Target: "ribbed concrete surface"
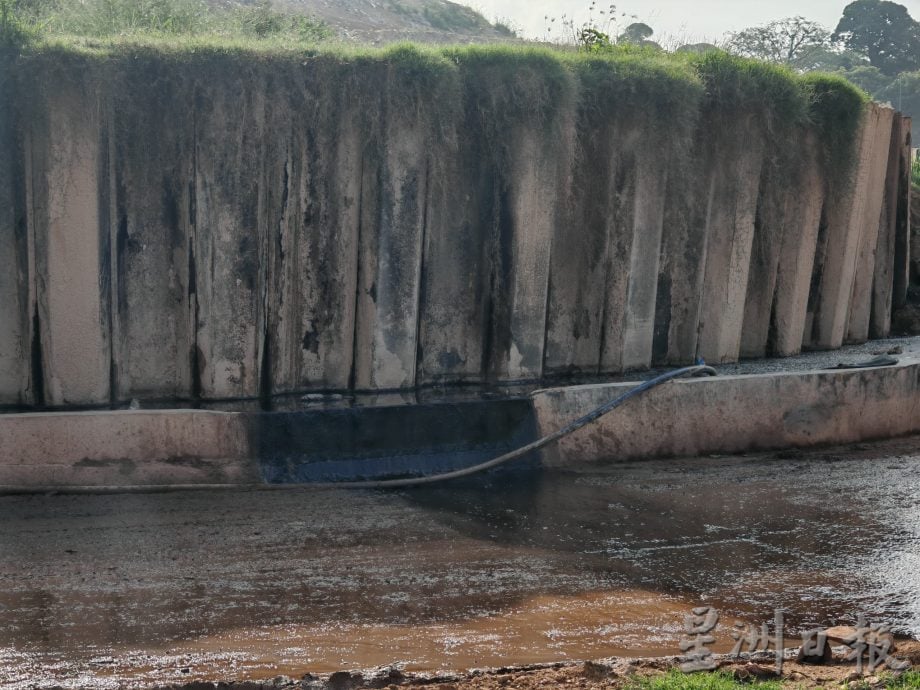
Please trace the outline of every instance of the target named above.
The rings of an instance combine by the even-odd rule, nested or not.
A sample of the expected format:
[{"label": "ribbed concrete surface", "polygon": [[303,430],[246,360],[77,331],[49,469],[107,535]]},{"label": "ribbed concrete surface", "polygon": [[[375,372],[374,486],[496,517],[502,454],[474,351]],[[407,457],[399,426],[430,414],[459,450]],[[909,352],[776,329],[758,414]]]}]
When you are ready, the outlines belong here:
[{"label": "ribbed concrete surface", "polygon": [[[414,77],[387,63],[270,63],[172,62],[147,55],[115,66],[72,57],[49,66],[36,59],[16,74],[42,87],[3,119],[4,170],[0,172],[0,315],[8,326],[0,336],[0,406],[71,407],[153,401],[252,399],[297,392],[411,391],[431,383],[503,384],[552,376],[608,374],[695,361],[734,362],[741,356],[786,355],[887,334],[890,305],[903,300],[906,245],[905,120],[886,107],[868,105],[851,175],[832,179],[823,167],[819,132],[804,126],[787,133],[791,153],[779,155],[763,118],[714,102],[689,115],[684,105],[639,117],[600,85],[583,83],[575,72],[550,76],[530,65],[513,72],[468,64],[424,90],[407,89]],[[548,99],[532,103],[518,93],[520,82]],[[609,98],[610,108],[590,104]]]}]

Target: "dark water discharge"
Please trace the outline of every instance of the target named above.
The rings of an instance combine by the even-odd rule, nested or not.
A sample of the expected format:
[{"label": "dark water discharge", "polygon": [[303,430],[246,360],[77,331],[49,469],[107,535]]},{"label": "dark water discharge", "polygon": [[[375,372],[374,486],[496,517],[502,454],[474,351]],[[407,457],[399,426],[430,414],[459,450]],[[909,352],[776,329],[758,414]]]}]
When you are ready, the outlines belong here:
[{"label": "dark water discharge", "polygon": [[852,622],[860,611],[904,634],[920,634],[920,438],[847,449],[604,465],[567,470],[501,474],[420,490],[397,492],[245,492],[136,495],[0,497],[0,685],[114,683],[120,678],[139,682],[258,678],[399,663],[410,669],[462,668],[622,655],[676,655],[682,617],[702,602],[722,610],[717,647],[728,650],[732,622],[772,620],[774,608],[784,609],[787,637],[808,626]]}]

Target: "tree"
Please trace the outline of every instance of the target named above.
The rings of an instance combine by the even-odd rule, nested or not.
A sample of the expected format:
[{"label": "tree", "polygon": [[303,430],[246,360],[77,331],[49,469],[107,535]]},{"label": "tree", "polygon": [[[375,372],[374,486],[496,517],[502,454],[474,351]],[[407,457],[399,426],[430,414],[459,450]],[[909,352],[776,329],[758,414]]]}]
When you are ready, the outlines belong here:
[{"label": "tree", "polygon": [[861,65],[846,69],[841,69],[836,72],[874,97],[888,89],[892,82],[892,78],[882,73],[878,68],[867,65]]},{"label": "tree", "polygon": [[826,50],[829,46],[830,33],[821,25],[799,16],[769,22],[765,25],[749,28],[731,35],[727,44],[729,51],[744,56],[787,65],[795,69],[806,69],[809,57],[817,51]]},{"label": "tree", "polygon": [[613,44],[608,34],[593,27],[584,27],[576,32],[576,42],[579,47],[587,52],[592,53],[608,52],[612,50]]},{"label": "tree", "polygon": [[638,22],[629,25],[618,38],[618,43],[627,43],[639,45],[643,43],[654,34],[654,30],[646,24]]},{"label": "tree", "polygon": [[881,102],[887,102],[905,114],[913,117],[912,136],[915,147],[920,138],[920,71],[902,73],[890,82],[887,87],[873,94],[874,98]]},{"label": "tree", "polygon": [[717,50],[721,50],[718,45],[704,42],[702,43],[680,45],[675,51],[677,53],[702,54]]},{"label": "tree", "polygon": [[661,46],[649,38],[654,34],[654,30],[648,25],[644,23],[638,22],[629,25],[617,38],[617,44],[624,45],[632,45],[655,48],[660,50]]},{"label": "tree", "polygon": [[862,67],[873,69],[865,57],[846,50],[842,50],[837,46],[829,44],[825,47],[821,47],[809,52],[807,56],[803,58],[797,68],[805,72],[814,71],[833,72],[856,69]]},{"label": "tree", "polygon": [[905,7],[889,0],[857,0],[847,6],[832,38],[843,43],[847,49],[866,56],[873,67],[890,76],[894,76],[901,72],[920,69],[920,24],[912,18]]}]

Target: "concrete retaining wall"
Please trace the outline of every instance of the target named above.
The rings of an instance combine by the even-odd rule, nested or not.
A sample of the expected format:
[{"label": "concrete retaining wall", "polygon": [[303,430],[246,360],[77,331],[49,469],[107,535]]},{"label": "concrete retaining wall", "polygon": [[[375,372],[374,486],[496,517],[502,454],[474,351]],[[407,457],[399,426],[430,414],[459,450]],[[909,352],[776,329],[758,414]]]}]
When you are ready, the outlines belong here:
[{"label": "concrete retaining wall", "polygon": [[[825,371],[775,375],[736,376],[677,381],[658,388],[594,423],[561,440],[555,448],[544,451],[544,461],[550,465],[789,448],[886,438],[920,431],[920,364],[913,360],[894,367],[857,370]],[[539,434],[549,433],[631,388],[629,383],[561,388],[534,393],[533,400]]]},{"label": "concrete retaining wall", "polygon": [[[0,415],[0,491],[28,491],[59,487],[112,487],[222,484],[255,486],[427,475],[467,467],[493,458],[558,429],[629,389],[634,383],[569,387],[535,392],[529,399],[379,406],[276,413],[227,413],[190,410],[39,413]],[[920,363],[915,360],[885,368],[724,377],[677,381],[661,386],[542,451],[542,462],[549,466],[646,458],[805,447],[875,439],[920,432]]]},{"label": "concrete retaining wall", "polygon": [[817,349],[837,348],[848,339],[855,342],[865,339],[868,329],[872,279],[867,274],[874,273],[879,221],[884,193],[893,119],[891,110],[873,105],[869,108],[860,131],[855,173],[838,184],[831,182],[825,204],[824,219],[826,225],[820,263],[820,275],[813,305],[812,333],[806,335],[806,344]]},{"label": "concrete retaining wall", "polygon": [[251,484],[261,480],[257,467],[251,459],[248,433],[244,418],[240,414],[184,410],[162,411],[81,412],[77,413],[30,413],[0,416],[0,485],[25,489],[52,486],[125,486],[210,483]]},{"label": "concrete retaining wall", "polygon": [[40,56],[20,64],[17,80],[30,95],[4,108],[0,148],[0,406],[101,406],[139,400],[250,399],[291,392],[408,390],[428,384],[492,384],[574,374],[612,373],[704,358],[716,362],[839,344],[886,334],[903,272],[906,225],[898,221],[908,192],[901,181],[907,121],[879,105],[868,107],[853,175],[832,184],[820,164],[819,132],[802,126],[787,137],[798,161],[795,169],[776,168],[768,127],[755,115],[712,105],[694,115],[690,96],[642,112],[621,105],[614,75],[589,87],[562,67],[469,63],[424,82],[400,62],[266,61],[205,55],[189,64],[145,53],[125,62]]}]

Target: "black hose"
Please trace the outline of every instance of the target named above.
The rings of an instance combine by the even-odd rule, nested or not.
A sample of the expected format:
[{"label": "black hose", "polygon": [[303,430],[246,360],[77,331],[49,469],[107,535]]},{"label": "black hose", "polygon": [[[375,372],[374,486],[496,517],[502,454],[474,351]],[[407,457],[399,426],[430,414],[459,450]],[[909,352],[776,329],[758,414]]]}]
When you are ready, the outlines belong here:
[{"label": "black hose", "polygon": [[674,379],[696,375],[716,375],[716,371],[711,367],[701,364],[672,371],[642,383],[616,398],[607,402],[555,432],[517,449],[480,464],[454,471],[421,477],[399,479],[314,483],[305,486],[321,488],[375,489],[412,487],[466,477],[495,467],[520,458],[529,453],[540,449],[580,429],[607,414],[631,399]]},{"label": "black hose", "polygon": [[[555,432],[517,449],[480,464],[454,471],[421,477],[396,479],[250,485],[216,484],[197,484],[113,487],[64,486],[44,488],[41,492],[68,493],[102,493],[213,490],[259,490],[302,489],[318,490],[337,489],[386,489],[415,487],[469,476],[515,460],[544,447],[586,426],[619,407],[629,400],[672,380],[689,376],[716,375],[716,371],[711,367],[700,364],[675,370],[641,383],[623,394],[607,402]],[[0,493],[21,493],[1,486]]]}]

